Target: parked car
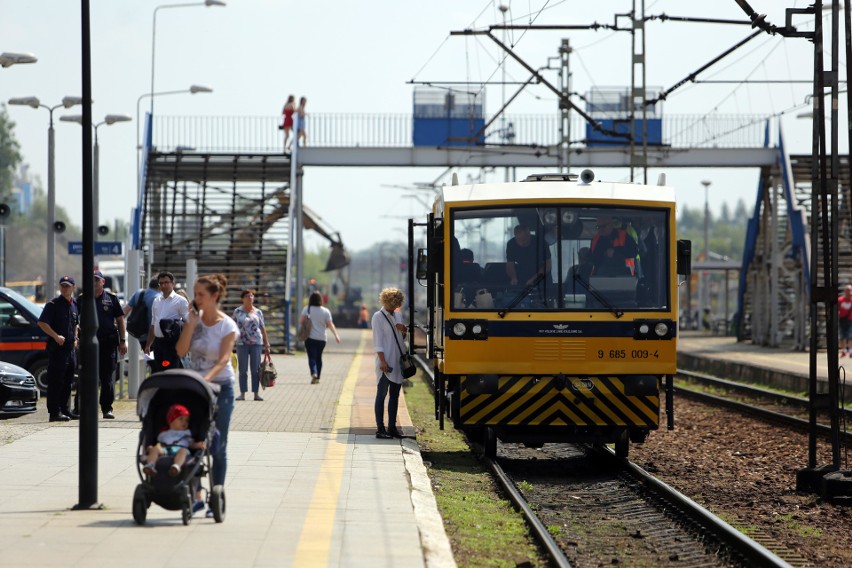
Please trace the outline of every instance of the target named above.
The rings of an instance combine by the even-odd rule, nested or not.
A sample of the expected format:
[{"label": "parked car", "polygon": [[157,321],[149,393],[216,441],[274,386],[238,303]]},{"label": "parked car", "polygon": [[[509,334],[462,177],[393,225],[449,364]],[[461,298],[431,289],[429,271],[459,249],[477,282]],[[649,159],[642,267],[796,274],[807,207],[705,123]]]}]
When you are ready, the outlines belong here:
[{"label": "parked car", "polygon": [[8,363],[0,362],[0,418],[12,417],[36,412],[39,393],[34,377],[25,369]]},{"label": "parked car", "polygon": [[48,355],[45,349],[48,337],[36,324],[44,306],[31,302],[20,294],[8,288],[0,287],[0,360],[24,368],[33,376],[40,391],[46,394],[47,386],[47,373]]}]

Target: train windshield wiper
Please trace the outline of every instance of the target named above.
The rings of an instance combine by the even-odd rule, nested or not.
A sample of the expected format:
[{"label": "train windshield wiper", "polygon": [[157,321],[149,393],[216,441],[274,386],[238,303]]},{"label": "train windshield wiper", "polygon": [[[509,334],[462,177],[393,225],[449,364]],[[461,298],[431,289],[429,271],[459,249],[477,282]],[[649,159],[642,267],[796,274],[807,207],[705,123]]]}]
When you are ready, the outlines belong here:
[{"label": "train windshield wiper", "polygon": [[609,311],[613,313],[617,319],[623,317],[623,312],[614,307],[599,291],[591,286],[591,284],[582,279],[576,273],[572,276],[575,282],[580,282],[585,289],[599,302],[606,307]]},{"label": "train windshield wiper", "polygon": [[502,318],[519,303],[531,291],[543,280],[545,274],[539,273],[534,280],[534,281],[524,288],[505,308],[497,313],[498,317]]}]

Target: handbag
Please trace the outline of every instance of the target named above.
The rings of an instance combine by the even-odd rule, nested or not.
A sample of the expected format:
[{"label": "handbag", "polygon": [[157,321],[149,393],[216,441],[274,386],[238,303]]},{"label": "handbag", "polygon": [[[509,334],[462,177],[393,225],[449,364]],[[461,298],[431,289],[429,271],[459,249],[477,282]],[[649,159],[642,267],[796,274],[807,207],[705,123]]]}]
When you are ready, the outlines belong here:
[{"label": "handbag", "polygon": [[385,313],[382,312],[392,329],[394,338],[401,354],[399,360],[400,370],[403,378],[410,378],[415,375],[417,370],[411,355],[403,351],[396,335],[396,328]]},{"label": "handbag", "polygon": [[297,337],[299,341],[305,341],[310,335],[312,329],[312,325],[310,317],[310,306],[308,306],[308,310],[306,314],[305,319],[301,322],[298,330]]},{"label": "handbag", "polygon": [[278,373],[272,361],[271,356],[268,351],[267,351],[263,360],[260,366],[260,383],[263,388],[271,387],[275,386]]}]

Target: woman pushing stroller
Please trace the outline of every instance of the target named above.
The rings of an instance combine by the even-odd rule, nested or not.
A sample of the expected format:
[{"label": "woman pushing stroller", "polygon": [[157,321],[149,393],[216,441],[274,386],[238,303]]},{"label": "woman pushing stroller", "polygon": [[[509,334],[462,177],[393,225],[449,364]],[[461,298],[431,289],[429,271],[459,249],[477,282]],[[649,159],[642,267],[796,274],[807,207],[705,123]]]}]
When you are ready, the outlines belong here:
[{"label": "woman pushing stroller", "polygon": [[190,412],[183,404],[173,404],[168,410],[166,420],[169,428],[164,428],[158,435],[158,443],[147,447],[147,461],[142,471],[149,476],[157,475],[156,463],[159,458],[165,456],[173,456],[173,462],[169,469],[169,473],[172,477],[179,476],[190,450],[202,450],[207,448],[205,440],[195,441],[189,428],[190,420]]},{"label": "woman pushing stroller", "polygon": [[[232,350],[239,332],[235,322],[219,309],[219,300],[225,296],[226,279],[223,274],[198,277],[194,287],[194,298],[187,322],[176,345],[177,356],[191,355],[190,368],[166,370],[152,375],[141,384],[136,411],[143,423],[137,455],[144,466],[139,469],[141,482],[134,493],[133,506],[134,520],[140,525],[145,523],[148,508],[152,502],[168,510],[181,510],[184,524],[188,524],[194,513],[204,508],[202,479],[209,474],[208,509],[206,515],[222,523],[225,515],[224,483],[227,464],[226,456],[228,432],[234,405],[234,370],[230,363]],[[163,432],[162,425],[168,423],[169,429]]]},{"label": "woman pushing stroller", "polygon": [[[227,279],[223,273],[200,276],[194,284],[194,295],[188,321],[184,326],[176,347],[179,358],[190,354],[190,368],[201,374],[205,381],[219,386],[215,424],[219,432],[217,447],[212,449],[212,484],[224,485],[227,468],[227,447],[229,427],[234,407],[234,388],[235,374],[230,360],[239,331],[236,323],[220,309],[220,300],[226,296]],[[209,509],[208,516],[214,516]]]}]

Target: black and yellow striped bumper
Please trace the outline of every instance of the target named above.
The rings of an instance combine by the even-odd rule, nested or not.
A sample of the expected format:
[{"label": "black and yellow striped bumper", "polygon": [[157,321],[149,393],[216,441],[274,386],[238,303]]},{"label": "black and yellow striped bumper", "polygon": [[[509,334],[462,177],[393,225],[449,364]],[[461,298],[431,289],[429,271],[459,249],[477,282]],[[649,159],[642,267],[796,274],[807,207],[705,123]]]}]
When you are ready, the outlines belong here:
[{"label": "black and yellow striped bumper", "polygon": [[566,376],[518,376],[472,375],[459,377],[459,420],[462,426],[534,426],[631,427],[654,429],[658,427],[660,406],[659,377],[649,375],[572,377]]}]

